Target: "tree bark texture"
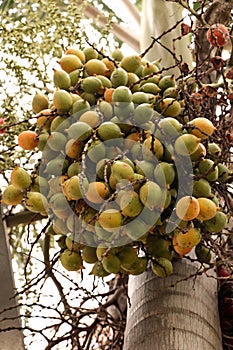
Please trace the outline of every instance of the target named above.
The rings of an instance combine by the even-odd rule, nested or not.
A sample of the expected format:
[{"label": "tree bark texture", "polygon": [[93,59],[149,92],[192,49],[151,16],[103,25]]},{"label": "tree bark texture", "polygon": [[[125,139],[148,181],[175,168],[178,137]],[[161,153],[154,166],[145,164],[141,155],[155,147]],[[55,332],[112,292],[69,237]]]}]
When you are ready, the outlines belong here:
[{"label": "tree bark texture", "polygon": [[[0,315],[0,329],[7,329],[13,328],[12,330],[5,332],[0,332],[0,349],[3,350],[24,350],[25,348],[23,342],[23,335],[21,331],[15,329],[21,326],[19,311],[17,307],[17,300],[14,296],[16,291],[15,287],[13,274],[11,262],[11,259],[8,241],[4,225],[1,219],[0,221],[0,275],[1,279],[0,292],[0,312],[8,309],[10,310],[5,312]],[[1,215],[1,209],[0,212]]]},{"label": "tree bark texture", "polygon": [[[187,279],[192,274],[196,273],[196,267],[188,261],[179,261],[174,264],[174,271],[173,275],[164,278],[156,277],[151,270],[148,271],[139,276],[134,277],[130,276],[129,287],[129,296],[131,305],[128,309],[125,337],[124,350],[188,350],[222,350],[222,343],[218,312],[217,297],[217,283],[215,279],[204,275]],[[182,280],[182,282],[176,282]]]}]

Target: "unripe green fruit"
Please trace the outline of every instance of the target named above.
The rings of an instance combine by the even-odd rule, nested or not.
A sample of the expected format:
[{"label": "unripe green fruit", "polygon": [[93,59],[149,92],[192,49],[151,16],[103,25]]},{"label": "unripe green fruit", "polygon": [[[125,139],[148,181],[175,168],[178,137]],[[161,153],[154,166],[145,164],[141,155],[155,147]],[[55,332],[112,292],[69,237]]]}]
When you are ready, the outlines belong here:
[{"label": "unripe green fruit", "polygon": [[81,100],[78,100],[73,103],[72,110],[72,115],[73,113],[76,118],[76,116],[78,117],[83,113],[90,110],[91,107],[90,106],[89,102],[83,99],[79,99]]},{"label": "unripe green fruit", "polygon": [[102,85],[102,84],[101,80],[95,77],[91,76],[89,77],[87,77],[82,80],[82,87],[85,92],[92,93],[97,93],[101,87]]},{"label": "unripe green fruit", "polygon": [[180,155],[184,156],[188,156],[196,151],[200,142],[201,139],[200,139],[195,136],[191,134],[183,134],[176,139],[174,147],[175,147],[175,151]]},{"label": "unripe green fruit", "polygon": [[63,133],[55,131],[51,133],[47,141],[48,146],[49,146],[52,150],[57,151],[64,149],[65,145],[67,141],[66,137]]},{"label": "unripe green fruit", "polygon": [[207,149],[208,155],[209,155],[211,159],[216,160],[220,157],[221,153],[221,148],[215,143],[208,143],[208,147]]},{"label": "unripe green fruit", "polygon": [[119,253],[117,253],[117,255],[120,260],[121,266],[128,265],[126,264],[131,264],[136,260],[137,256],[137,249],[133,248],[132,246],[126,245],[122,247],[121,246]]},{"label": "unripe green fruit", "polygon": [[38,192],[28,192],[27,195],[27,199],[25,205],[28,210],[32,212],[38,213],[45,212],[48,208],[48,202],[45,196],[42,194]]},{"label": "unripe green fruit", "polygon": [[91,137],[93,130],[91,127],[91,126],[84,122],[78,121],[74,123],[70,125],[71,126],[67,129],[67,133],[70,138],[79,141],[84,141]]},{"label": "unripe green fruit", "polygon": [[115,138],[119,138],[123,135],[120,128],[117,124],[110,122],[104,122],[99,125],[97,133],[98,133],[98,137],[103,141],[110,140]]},{"label": "unripe green fruit", "polygon": [[119,62],[123,59],[124,56],[122,50],[118,48],[115,48],[113,52],[111,53],[111,57],[115,60]]},{"label": "unripe green fruit", "polygon": [[102,262],[103,267],[107,272],[112,273],[118,273],[120,270],[120,259],[115,255],[110,253],[103,257]]},{"label": "unripe green fruit", "polygon": [[[140,86],[138,82],[140,78],[139,78],[137,74],[130,72],[128,72],[128,79],[127,86],[130,87],[130,88],[132,92],[136,92],[139,91]],[[130,85],[134,84],[133,86]],[[136,82],[137,84],[135,84]]]},{"label": "unripe green fruit", "polygon": [[87,102],[92,106],[96,104],[96,98],[94,93],[82,92],[84,93],[81,93],[80,97]]},{"label": "unripe green fruit", "polygon": [[99,90],[103,93],[104,92],[104,88],[110,88],[112,87],[112,83],[111,83],[110,79],[103,75],[96,75],[96,79],[97,78],[101,81],[102,85],[102,90]]},{"label": "unripe green fruit", "polygon": [[122,68],[116,68],[112,73],[110,77],[111,82],[113,87],[116,88],[120,86],[126,86],[128,81],[128,75],[126,71]]},{"label": "unripe green fruit", "polygon": [[124,103],[130,103],[132,100],[132,95],[131,91],[128,87],[124,86],[118,86],[114,91],[112,97],[112,102],[117,103],[115,102]]},{"label": "unripe green fruit", "polygon": [[93,274],[94,276],[102,278],[108,276],[110,273],[105,270],[101,262],[99,261],[95,263],[90,274]]},{"label": "unripe green fruit", "polygon": [[[120,121],[126,121],[126,123],[127,123],[129,118],[132,114],[134,111],[134,103],[132,102],[128,103],[116,103],[114,106],[114,111],[115,117],[118,117],[119,121],[117,122],[116,120],[116,123],[120,124]],[[125,126],[127,129],[127,124],[121,123],[123,124],[119,125],[122,129],[122,131]],[[112,122],[112,119],[111,120]]]},{"label": "unripe green fruit", "polygon": [[112,164],[111,169],[111,173],[116,179],[118,181],[122,179],[126,179],[130,181],[133,181],[134,175],[134,171],[130,165],[126,163],[120,161],[116,161]]},{"label": "unripe green fruit", "polygon": [[134,118],[137,124],[142,124],[146,123],[151,120],[154,114],[153,105],[152,105],[148,103],[142,103],[135,108],[134,113]]},{"label": "unripe green fruit", "polygon": [[21,203],[23,199],[23,195],[21,190],[18,188],[17,188],[12,184],[11,184],[7,186],[2,195],[2,203],[6,204],[7,205],[16,205]]},{"label": "unripe green fruit", "polygon": [[40,93],[36,93],[34,97],[33,96],[32,105],[32,109],[34,113],[38,113],[42,111],[43,110],[48,109],[49,105],[48,97],[45,95]]},{"label": "unripe green fruit", "polygon": [[142,185],[139,191],[139,193],[140,199],[143,204],[143,205],[152,210],[153,209],[157,208],[159,209],[163,208],[165,201],[164,191],[161,191],[161,189],[158,184],[152,181],[147,181],[146,183]]},{"label": "unripe green fruit", "polygon": [[202,178],[201,179],[194,181],[193,186],[193,196],[198,197],[196,198],[203,197],[210,197],[211,195],[211,187],[209,183],[206,179]]},{"label": "unripe green fruit", "polygon": [[144,77],[153,73],[155,73],[159,71],[158,67],[154,64],[148,62],[143,68],[142,71],[142,76]]},{"label": "unripe green fruit", "polygon": [[202,175],[209,181],[216,181],[218,178],[218,166],[213,163],[215,162],[209,159],[202,159],[199,164],[198,169],[201,175]]},{"label": "unripe green fruit", "polygon": [[84,177],[83,181],[81,181],[79,176],[74,176],[64,182],[63,185],[63,191],[68,200],[75,200],[82,199],[83,197],[83,192],[84,194],[87,190],[88,186],[88,182]]},{"label": "unripe green fruit", "polygon": [[66,249],[60,256],[60,260],[62,265],[66,270],[71,271],[75,271],[79,270],[83,267],[82,260],[80,253],[73,251],[68,250],[70,249]]},{"label": "unripe green fruit", "polygon": [[174,76],[165,76],[161,78],[158,84],[160,88],[160,89],[165,90],[170,87],[175,87],[175,81]]},{"label": "unripe green fruit", "polygon": [[38,146],[37,146],[40,151],[43,151],[47,143],[48,137],[49,139],[49,135],[46,131],[46,133],[41,133],[39,136],[39,141]]},{"label": "unripe green fruit", "polygon": [[106,153],[106,149],[104,143],[97,139],[93,141],[88,149],[88,156],[92,162],[96,163],[105,157]]},{"label": "unripe green fruit", "polygon": [[210,263],[211,259],[211,252],[210,248],[205,247],[203,244],[199,243],[195,248],[195,253],[197,258],[200,263]]},{"label": "unripe green fruit", "polygon": [[[67,249],[71,250],[70,251],[79,253],[80,251],[80,244],[78,242],[74,241],[74,240],[73,234],[70,234],[66,236],[65,242]],[[71,230],[72,232],[74,229],[74,225]],[[73,215],[72,213],[71,215]]]},{"label": "unripe green fruit", "polygon": [[170,248],[171,244],[166,240],[150,234],[147,238],[146,241],[146,245],[148,253],[153,257],[157,258],[161,257],[171,260],[172,256],[172,253]]},{"label": "unripe green fruit", "polygon": [[106,120],[109,120],[113,115],[113,108],[111,104],[111,103],[104,101],[100,101],[99,105],[99,109],[101,113],[102,113]]},{"label": "unripe green fruit", "polygon": [[227,179],[229,175],[229,171],[226,165],[225,165],[221,163],[220,163],[217,165],[218,169],[218,179],[219,181],[223,181],[227,180]]},{"label": "unripe green fruit", "polygon": [[178,135],[182,130],[183,125],[177,120],[171,117],[169,117],[162,119],[158,124],[159,130],[161,130],[162,135],[174,136],[178,136]]},{"label": "unripe green fruit", "polygon": [[72,86],[72,87],[76,85],[79,79],[81,74],[81,70],[80,69],[76,69],[69,73],[70,81],[70,86]]},{"label": "unripe green fruit", "polygon": [[160,76],[158,75],[153,75],[152,77],[148,77],[144,79],[141,80],[140,85],[141,86],[142,86],[147,83],[152,83],[158,85],[159,79],[160,81]]},{"label": "unripe green fruit", "polygon": [[148,262],[147,258],[145,257],[137,257],[133,262],[127,265],[122,266],[123,269],[130,274],[135,275],[139,275],[146,271],[147,266]]},{"label": "unripe green fruit", "polygon": [[165,162],[160,162],[156,167],[154,170],[154,174],[155,182],[156,182],[161,186],[171,185],[173,182],[175,178],[176,173],[175,172],[173,165]]},{"label": "unripe green fruit", "polygon": [[162,144],[157,138],[150,136],[148,137],[147,137],[143,143],[143,147],[144,146],[142,149],[143,159],[146,160],[150,161],[155,162],[155,159],[161,159],[162,155],[163,157],[164,149]]},{"label": "unripe green fruit", "polygon": [[73,71],[82,67],[82,63],[80,59],[75,55],[71,54],[67,54],[60,59],[59,63],[62,69],[68,73],[72,72]]},{"label": "unripe green fruit", "polygon": [[60,89],[68,90],[70,88],[71,84],[71,80],[69,75],[66,71],[62,70],[54,70],[53,80],[55,87],[59,88]]},{"label": "unripe green fruit", "polygon": [[80,172],[80,163],[78,162],[72,162],[74,163],[70,163],[72,164],[68,167],[67,172],[68,177],[70,178],[75,175],[78,175]]},{"label": "unripe green fruit", "polygon": [[63,89],[55,91],[55,92],[53,96],[53,102],[54,106],[57,110],[59,114],[65,113],[69,112],[72,106],[73,102],[71,95],[65,90],[61,90]]},{"label": "unripe green fruit", "polygon": [[200,209],[197,219],[205,221],[205,220],[209,220],[213,218],[216,214],[218,210],[218,209],[214,202],[211,200],[207,198],[203,197],[199,197],[198,200]]},{"label": "unripe green fruit", "polygon": [[53,131],[60,132],[64,132],[64,130],[70,126],[70,122],[67,118],[60,116],[56,116],[52,121],[50,127],[50,132],[55,132]]},{"label": "unripe green fruit", "polygon": [[113,232],[121,226],[123,217],[119,210],[113,209],[106,209],[108,210],[104,210],[99,216],[99,218],[98,220],[101,226],[102,227],[107,230],[111,232]]},{"label": "unripe green fruit", "polygon": [[136,163],[135,170],[137,173],[147,178],[148,179],[152,180],[154,176],[153,177],[154,169],[154,164],[152,162],[145,160],[140,160],[142,161],[136,160],[135,163]]},{"label": "unripe green fruit", "polygon": [[90,263],[92,264],[98,261],[96,254],[96,249],[95,247],[87,246],[85,245],[82,250],[82,258],[86,263]]},{"label": "unripe green fruit", "polygon": [[169,260],[165,258],[161,257],[162,258],[158,258],[152,265],[152,270],[154,273],[156,275],[160,277],[165,277],[172,274],[173,272],[173,266],[170,260]]},{"label": "unripe green fruit", "polygon": [[46,178],[39,176],[35,176],[37,177],[33,177],[31,186],[30,187],[31,192],[40,192],[46,196],[47,196],[48,193],[50,188],[49,184]]},{"label": "unripe green fruit", "polygon": [[190,159],[194,162],[199,161],[199,160],[204,158],[206,155],[206,150],[205,146],[201,143],[200,142],[196,151],[190,155]]},{"label": "unripe green fruit", "polygon": [[63,193],[54,193],[49,200],[49,204],[52,209],[60,210],[64,210],[68,208],[69,208],[69,206],[67,202],[67,200]]},{"label": "unripe green fruit", "polygon": [[148,82],[148,83],[143,84],[141,88],[140,87],[140,91],[145,92],[143,93],[147,93],[154,94],[155,95],[159,93],[161,89],[155,84],[153,83]]},{"label": "unripe green fruit", "polygon": [[128,72],[132,72],[135,73],[140,66],[141,64],[141,60],[140,56],[134,55],[130,55],[132,56],[126,56],[122,58],[120,66]]},{"label": "unripe green fruit", "polygon": [[21,168],[18,166],[16,166],[11,173],[11,181],[12,185],[13,185],[20,190],[26,190],[31,184],[31,178],[27,171],[22,168]]},{"label": "unripe green fruit", "polygon": [[[63,158],[55,157],[55,158],[50,160],[47,165],[46,168],[46,173],[57,176],[61,175],[66,172],[67,168],[68,168],[69,164],[68,160]],[[44,155],[44,152],[43,153]]]},{"label": "unripe green fruit", "polygon": [[164,116],[172,117],[176,117],[180,114],[181,110],[181,106],[179,102],[173,98],[169,97],[167,97],[163,99],[160,104],[161,112]]},{"label": "unripe green fruit", "polygon": [[87,61],[85,64],[85,69],[88,75],[92,76],[93,75],[105,75],[108,70],[105,64],[101,61],[97,59],[91,59]]},{"label": "unripe green fruit", "polygon": [[85,60],[88,61],[91,59],[97,59],[98,57],[98,53],[95,49],[91,47],[88,47],[84,49],[83,52],[85,56]]},{"label": "unripe green fruit", "polygon": [[135,217],[138,215],[139,215],[143,208],[143,206],[139,198],[139,195],[134,191],[124,191],[120,198],[120,208],[124,216],[129,217]]},{"label": "unripe green fruit", "polygon": [[175,98],[176,99],[178,97],[179,93],[179,91],[177,87],[171,87],[167,88],[167,89],[163,91],[163,97]]},{"label": "unripe green fruit", "polygon": [[144,103],[148,103],[148,98],[147,94],[146,94],[141,91],[137,91],[139,92],[134,92],[132,96],[132,102],[137,105]]},{"label": "unripe green fruit", "polygon": [[222,231],[225,227],[227,223],[227,215],[224,213],[220,211],[218,211],[214,217],[212,219],[204,221],[203,224],[204,228],[208,231],[212,233],[218,233]]},{"label": "unripe green fruit", "polygon": [[99,160],[96,165],[96,173],[98,177],[100,180],[104,180],[104,178],[106,175],[108,179],[109,178],[111,170],[110,167],[110,163],[106,163],[109,161],[109,158],[103,158]]}]

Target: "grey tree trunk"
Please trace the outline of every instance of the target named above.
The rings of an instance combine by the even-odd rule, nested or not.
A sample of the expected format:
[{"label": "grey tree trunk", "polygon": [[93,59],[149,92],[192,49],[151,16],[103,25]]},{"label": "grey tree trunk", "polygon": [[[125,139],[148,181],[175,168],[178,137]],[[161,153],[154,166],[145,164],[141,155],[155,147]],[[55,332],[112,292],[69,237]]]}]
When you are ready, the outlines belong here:
[{"label": "grey tree trunk", "polygon": [[[189,276],[196,273],[197,267],[184,259],[174,264],[174,274],[165,278],[156,277],[150,270],[141,275],[129,278],[129,294],[131,305],[128,309],[124,345],[123,350],[185,350],[189,349],[196,350],[222,350],[222,343],[217,300],[217,286],[216,279],[202,275],[195,278],[188,279]],[[175,3],[163,0],[143,0],[141,51],[143,51],[151,44],[151,36],[157,37],[174,26],[182,17],[182,8]],[[154,60],[161,58],[162,67],[174,66],[174,58],[160,45],[156,44],[147,55],[147,59]],[[184,37],[175,43],[176,56],[182,55],[182,62],[186,62],[191,69],[192,65],[192,56],[188,48],[188,39]],[[178,26],[161,39],[162,44],[173,50],[173,43],[172,38],[180,37],[180,26]],[[178,69],[173,68],[163,74],[179,74]]]},{"label": "grey tree trunk", "polygon": [[[19,309],[15,306],[17,306],[17,300],[14,296],[16,291],[15,287],[10,254],[9,246],[5,228],[1,219],[0,221],[0,275],[1,279],[0,290],[0,312],[6,309],[11,308],[11,310],[7,311],[0,315],[0,329],[13,328],[19,328],[21,324],[19,316]],[[23,341],[23,335],[21,331],[15,330],[4,332],[0,332],[0,346],[1,350],[13,350],[11,349],[23,350],[25,349]],[[0,207],[0,215],[1,213],[1,205]]]},{"label": "grey tree trunk", "polygon": [[[127,322],[125,337],[124,350],[185,350],[189,349],[196,350],[222,350],[222,344],[217,301],[217,291],[216,280],[203,275],[199,276],[194,280],[193,278],[186,280],[185,279],[196,272],[196,267],[192,264],[186,261],[175,262],[173,275],[165,278],[156,277],[150,270],[139,276],[129,278],[129,294],[131,305],[128,309]],[[176,284],[179,280],[183,281]]]}]

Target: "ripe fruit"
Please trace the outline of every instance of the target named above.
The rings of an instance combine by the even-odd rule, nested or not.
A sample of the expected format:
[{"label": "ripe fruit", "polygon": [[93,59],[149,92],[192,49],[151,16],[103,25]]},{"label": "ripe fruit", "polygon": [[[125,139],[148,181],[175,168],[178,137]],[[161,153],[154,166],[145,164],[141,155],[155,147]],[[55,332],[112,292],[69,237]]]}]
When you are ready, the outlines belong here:
[{"label": "ripe fruit", "polygon": [[183,134],[176,139],[174,147],[175,147],[175,151],[180,155],[184,156],[188,156],[195,152],[197,149],[201,139],[196,137],[195,135],[189,134]]},{"label": "ripe fruit", "polygon": [[198,201],[195,197],[189,196],[185,196],[181,198],[180,198],[177,203],[176,206],[176,213],[179,218],[184,221],[188,221],[192,220],[197,217],[200,211],[200,206]]},{"label": "ripe fruit", "polygon": [[40,93],[36,93],[34,97],[33,96],[32,105],[32,109],[34,113],[38,113],[42,111],[43,110],[48,109],[49,104],[48,97],[45,95]]},{"label": "ripe fruit", "polygon": [[68,250],[70,249],[66,249],[60,256],[60,260],[62,265],[66,270],[71,271],[75,271],[79,270],[83,267],[82,263],[82,259],[80,253],[73,251]]},{"label": "ripe fruit", "polygon": [[25,150],[33,150],[38,145],[39,141],[37,133],[33,131],[27,130],[22,132],[18,135],[18,145]]},{"label": "ripe fruit", "polygon": [[87,200],[91,202],[96,204],[100,204],[103,203],[106,198],[109,194],[109,190],[104,182],[90,182],[87,191],[85,194]]},{"label": "ripe fruit", "polygon": [[30,176],[27,172],[27,171],[22,168],[21,168],[18,166],[16,166],[13,170],[11,174],[11,183],[17,188],[21,190],[26,190],[30,185],[32,181]]},{"label": "ripe fruit", "polygon": [[208,220],[214,217],[216,214],[218,210],[218,208],[213,201],[207,198],[202,198],[202,197],[197,199],[199,204],[200,209],[197,219],[202,220]]},{"label": "ripe fruit", "polygon": [[211,121],[206,118],[202,117],[198,117],[189,122],[188,125],[193,126],[193,127],[190,131],[191,133],[199,138],[204,139],[206,139],[213,134],[213,133],[216,129],[212,123]]},{"label": "ripe fruit", "polygon": [[85,63],[85,55],[83,51],[75,47],[71,47],[67,48],[65,53],[66,55],[71,54],[75,55],[80,59],[82,63]]},{"label": "ripe fruit", "polygon": [[153,262],[152,266],[152,270],[154,273],[156,275],[160,277],[165,277],[172,274],[173,272],[173,266],[170,260],[169,260],[165,258],[161,257],[157,259]]},{"label": "ripe fruit", "polygon": [[187,232],[183,232],[181,231],[175,232],[174,236],[173,237],[173,242],[172,240],[174,250],[182,257],[187,254],[191,251],[193,247],[200,243],[202,237],[200,229],[194,228],[190,228]]},{"label": "ripe fruit", "polygon": [[216,24],[211,25],[207,32],[207,39],[213,47],[221,47],[225,45],[230,39],[229,31],[228,30],[226,26],[220,23],[216,23]]},{"label": "ripe fruit", "polygon": [[9,184],[3,192],[2,197],[2,203],[6,204],[7,205],[17,205],[21,203],[23,199],[23,195],[21,190],[18,188],[16,188],[13,184]]}]

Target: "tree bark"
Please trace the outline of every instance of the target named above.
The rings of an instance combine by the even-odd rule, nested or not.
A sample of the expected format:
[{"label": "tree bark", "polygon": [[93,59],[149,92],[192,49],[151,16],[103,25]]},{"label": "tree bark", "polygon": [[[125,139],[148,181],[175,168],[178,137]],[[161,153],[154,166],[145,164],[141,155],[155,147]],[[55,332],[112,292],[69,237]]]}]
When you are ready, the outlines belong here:
[{"label": "tree bark", "polygon": [[[15,297],[15,292],[16,292],[11,262],[11,258],[10,253],[9,246],[5,229],[3,222],[0,219],[0,274],[1,278],[0,297],[0,313],[4,310],[8,310],[0,315],[0,330],[9,328],[8,329],[12,328],[12,330],[5,332],[0,332],[0,345],[1,350],[12,350],[10,349],[24,350],[25,348],[23,342],[23,336],[22,332],[15,329],[21,327],[20,317],[19,310],[17,307],[17,300]],[[1,213],[1,205],[0,207],[0,215]]]},{"label": "tree bark", "polygon": [[[151,270],[137,277],[130,277],[129,282],[129,296],[131,305],[128,309],[125,337],[124,350],[185,350],[189,349],[196,350],[222,350],[222,344],[217,301],[217,284],[215,279],[202,275],[195,278],[185,279],[196,272],[196,267],[188,261],[179,261],[174,264],[174,271],[173,275],[163,278],[156,277]],[[175,282],[184,280],[178,283]]]}]

